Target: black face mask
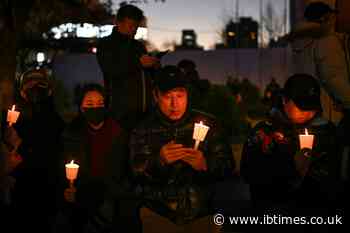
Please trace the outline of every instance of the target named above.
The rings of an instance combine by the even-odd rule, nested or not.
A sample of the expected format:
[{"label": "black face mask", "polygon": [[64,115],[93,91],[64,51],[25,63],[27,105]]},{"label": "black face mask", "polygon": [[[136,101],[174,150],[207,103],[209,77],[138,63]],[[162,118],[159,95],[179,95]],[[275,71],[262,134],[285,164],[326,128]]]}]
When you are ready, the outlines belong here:
[{"label": "black face mask", "polygon": [[94,125],[98,125],[99,124],[103,121],[104,121],[105,117],[105,108],[103,107],[99,107],[95,108],[84,108],[84,110],[83,114],[86,120],[90,123]]},{"label": "black face mask", "polygon": [[39,87],[34,87],[27,90],[27,95],[30,102],[34,104],[40,103],[45,101],[48,97],[48,90],[47,88]]}]

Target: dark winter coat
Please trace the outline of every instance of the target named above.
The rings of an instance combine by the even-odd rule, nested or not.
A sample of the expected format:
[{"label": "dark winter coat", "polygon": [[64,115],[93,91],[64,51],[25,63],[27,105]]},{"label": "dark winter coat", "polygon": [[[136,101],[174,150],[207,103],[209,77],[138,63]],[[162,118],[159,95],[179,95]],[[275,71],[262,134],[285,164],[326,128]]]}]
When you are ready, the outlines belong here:
[{"label": "dark winter coat", "polygon": [[[316,207],[325,207],[334,200],[335,190],[332,188],[334,184],[336,159],[337,150],[335,144],[335,126],[331,123],[319,117],[316,117],[305,124],[299,125],[292,124],[282,112],[274,109],[271,117],[269,120],[258,123],[249,136],[243,148],[241,164],[241,173],[245,180],[250,184],[252,199],[256,205],[267,205],[264,207],[280,207],[284,206]],[[300,150],[298,134],[304,134],[305,127],[310,134],[314,134],[314,142],[311,156],[307,158],[302,155],[298,155],[302,164],[310,163],[308,171],[304,177],[297,171],[296,162],[296,154]]]},{"label": "dark winter coat", "polygon": [[151,88],[151,79],[148,74],[142,67],[139,60],[142,55],[147,53],[143,44],[137,40],[131,39],[126,36],[121,34],[114,27],[114,29],[111,35],[99,41],[97,51],[97,59],[103,73],[105,85],[111,101],[110,105],[113,113],[116,118],[126,130],[133,128],[135,123],[150,106],[152,101]]},{"label": "dark winter coat", "polygon": [[[107,117],[104,124],[100,130],[93,130],[82,116],[77,116],[66,128],[63,134],[64,150],[64,163],[61,162],[62,171],[64,171],[64,164],[72,160],[79,165],[79,173],[75,185],[77,189],[77,205],[94,211],[102,202],[106,196],[110,185],[118,185],[124,177],[127,168],[127,143],[123,132],[118,123],[110,117]],[[94,166],[91,153],[93,144],[97,144],[91,140],[100,140],[96,143],[104,143],[101,153],[97,154],[102,173],[94,175],[93,171]],[[69,187],[67,182],[66,187]]]},{"label": "dark winter coat", "polygon": [[[142,122],[131,134],[130,150],[131,163],[134,173],[134,181],[135,193],[142,197],[147,207],[168,218],[176,224],[183,224],[191,221],[196,218],[210,214],[210,200],[213,194],[213,185],[218,181],[231,176],[233,171],[234,165],[232,153],[229,146],[226,142],[227,139],[223,138],[220,130],[215,119],[206,114],[196,111],[188,111],[178,122],[170,122],[158,109]],[[174,139],[176,143],[182,144],[186,147],[193,147],[194,141],[192,138],[194,123],[201,121],[210,127],[207,135],[205,141],[200,144],[199,148],[203,153],[207,161],[208,171],[196,171],[189,165],[182,161],[178,161],[168,165],[161,165],[160,160],[160,148]]]},{"label": "dark winter coat", "polygon": [[21,113],[14,127],[22,141],[18,151],[23,160],[14,170],[11,174],[16,180],[12,195],[12,201],[15,208],[17,221],[15,232],[26,230],[48,231],[50,221],[57,210],[57,183],[59,179],[59,157],[62,146],[60,138],[64,127],[64,121],[56,111],[51,97],[50,97],[34,105],[20,100],[15,106]]}]

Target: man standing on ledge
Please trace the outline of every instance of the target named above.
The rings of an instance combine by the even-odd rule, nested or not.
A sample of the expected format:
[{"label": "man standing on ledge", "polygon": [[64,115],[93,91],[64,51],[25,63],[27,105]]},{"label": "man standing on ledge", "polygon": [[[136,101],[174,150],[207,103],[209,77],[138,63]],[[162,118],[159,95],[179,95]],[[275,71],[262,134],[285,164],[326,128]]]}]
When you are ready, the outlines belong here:
[{"label": "man standing on ledge", "polygon": [[145,46],[140,42],[134,39],[137,29],[145,19],[142,10],[135,6],[127,4],[120,7],[117,13],[115,26],[111,35],[101,40],[98,45],[97,52],[97,59],[103,73],[104,78],[104,82],[108,97],[109,105],[116,119],[121,123],[122,127],[127,130],[132,128],[149,108],[151,104],[152,95],[151,94],[151,79],[147,75],[146,69],[151,68],[158,68],[160,65],[159,59],[148,55]]}]

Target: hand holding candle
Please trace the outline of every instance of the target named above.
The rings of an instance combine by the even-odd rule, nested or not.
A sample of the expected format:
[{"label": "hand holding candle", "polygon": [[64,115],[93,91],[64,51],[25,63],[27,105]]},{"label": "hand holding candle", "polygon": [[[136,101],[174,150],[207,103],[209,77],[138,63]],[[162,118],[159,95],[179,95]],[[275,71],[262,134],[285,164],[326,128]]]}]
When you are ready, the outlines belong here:
[{"label": "hand holding candle", "polygon": [[74,181],[77,177],[78,172],[79,168],[79,165],[74,163],[74,160],[70,161],[72,162],[66,164],[65,166],[66,174],[66,178],[70,181],[70,185],[73,186],[73,183]]},{"label": "hand holding candle", "polygon": [[9,122],[9,126],[12,126],[12,124],[16,123],[18,118],[20,114],[21,113],[15,110],[15,104],[14,106],[13,104],[12,109],[9,109],[7,115],[7,122]]},{"label": "hand holding candle", "polygon": [[195,144],[194,149],[197,150],[200,142],[204,140],[209,129],[209,127],[205,125],[204,126],[201,120],[200,123],[195,123],[193,134],[193,139],[195,140]]},{"label": "hand holding candle", "polygon": [[305,129],[305,134],[301,134],[299,135],[300,149],[306,148],[311,149],[312,149],[313,145],[314,137],[314,135],[310,134],[309,135],[307,129]]}]

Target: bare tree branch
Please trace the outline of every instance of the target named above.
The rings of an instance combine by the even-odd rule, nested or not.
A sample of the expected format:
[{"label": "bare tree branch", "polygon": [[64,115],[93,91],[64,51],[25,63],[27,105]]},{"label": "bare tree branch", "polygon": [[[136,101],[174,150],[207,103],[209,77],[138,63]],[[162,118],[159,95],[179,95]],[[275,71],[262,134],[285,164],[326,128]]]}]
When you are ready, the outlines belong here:
[{"label": "bare tree branch", "polygon": [[273,39],[275,39],[280,36],[283,35],[285,29],[284,26],[284,20],[286,12],[283,12],[282,15],[277,14],[273,5],[271,1],[269,1],[266,6],[265,12],[262,17],[262,23],[267,33],[268,40]]}]

